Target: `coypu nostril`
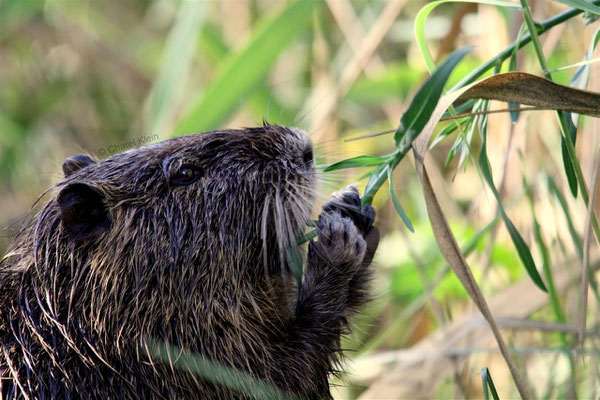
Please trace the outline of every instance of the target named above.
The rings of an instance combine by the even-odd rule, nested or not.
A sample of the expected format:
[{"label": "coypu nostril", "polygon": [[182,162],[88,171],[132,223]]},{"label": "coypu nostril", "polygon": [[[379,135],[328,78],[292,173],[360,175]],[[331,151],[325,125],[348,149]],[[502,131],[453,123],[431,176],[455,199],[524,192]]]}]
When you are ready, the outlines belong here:
[{"label": "coypu nostril", "polygon": [[313,156],[313,152],[312,148],[309,148],[305,150],[303,154],[303,160],[306,166],[310,168],[311,166],[312,168]]}]

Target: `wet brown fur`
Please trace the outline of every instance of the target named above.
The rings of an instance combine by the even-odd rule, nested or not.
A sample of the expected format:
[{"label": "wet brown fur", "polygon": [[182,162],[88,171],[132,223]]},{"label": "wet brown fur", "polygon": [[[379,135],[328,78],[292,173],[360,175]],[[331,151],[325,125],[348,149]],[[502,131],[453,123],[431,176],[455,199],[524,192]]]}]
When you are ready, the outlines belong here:
[{"label": "wet brown fur", "polygon": [[[306,159],[311,143],[303,132],[290,128],[266,125],[258,128],[218,131],[181,137],[116,155],[98,162],[76,160],[65,166],[66,178],[57,184],[48,202],[23,228],[0,265],[0,392],[4,398],[123,398],[246,398],[251,396],[177,369],[148,355],[148,339],[164,341],[240,371],[300,398],[330,398],[328,379],[339,357],[339,338],[347,327],[347,318],[367,300],[368,262],[361,263],[367,247],[352,218],[333,206],[321,215],[319,240],[310,244],[303,288],[299,294],[285,259],[285,249],[304,231],[314,200],[315,177],[311,160]],[[200,171],[200,179],[190,184],[179,184],[176,176],[188,164]],[[95,207],[91,222],[84,223],[71,209]],[[370,231],[371,221],[363,225]]]}]

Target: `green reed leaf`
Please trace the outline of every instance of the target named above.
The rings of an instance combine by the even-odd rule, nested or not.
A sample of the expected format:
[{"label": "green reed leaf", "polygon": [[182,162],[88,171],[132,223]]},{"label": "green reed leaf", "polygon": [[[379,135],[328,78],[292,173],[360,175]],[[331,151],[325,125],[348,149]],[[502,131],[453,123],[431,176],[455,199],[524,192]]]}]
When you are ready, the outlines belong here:
[{"label": "green reed leaf", "polygon": [[298,397],[290,393],[284,392],[275,386],[254,377],[243,371],[228,366],[207,358],[202,355],[191,352],[168,343],[156,340],[150,340],[147,345],[143,350],[147,351],[152,358],[179,370],[194,374],[202,379],[214,384],[219,385],[238,392],[252,399],[298,399]]},{"label": "green reed leaf", "polygon": [[489,400],[490,391],[494,400],[499,400],[499,397],[488,368],[484,367],[481,372],[482,379],[483,389],[484,400]]},{"label": "green reed leaf", "polygon": [[583,0],[553,0],[555,1],[564,4],[573,8],[588,12],[596,15],[600,15],[600,7]]},{"label": "green reed leaf", "polygon": [[389,161],[391,157],[381,157],[365,155],[354,157],[330,164],[324,167],[323,171],[326,172],[350,168],[370,166],[377,166],[385,163]]},{"label": "green reed leaf", "polygon": [[525,242],[512,222],[506,213],[501,201],[500,196],[494,184],[489,161],[487,155],[487,136],[485,130],[482,134],[482,146],[479,157],[479,164],[483,175],[497,201],[499,213],[503,220],[519,256],[527,272],[534,283],[542,290],[547,292],[547,289],[538,271],[528,246]]},{"label": "green reed leaf", "polygon": [[404,223],[409,230],[414,233],[414,229],[411,221],[405,212],[403,208],[396,195],[394,186],[393,181],[392,172],[393,172],[392,168],[388,165],[387,170],[388,179],[390,194],[395,208],[398,214],[401,218]]},{"label": "green reed leaf", "polygon": [[423,129],[429,120],[441,96],[442,92],[451,72],[462,59],[473,47],[466,47],[452,52],[448,57],[433,73],[423,85],[416,94],[408,108],[401,118],[399,126],[394,136],[395,142],[401,153],[406,153],[410,148],[413,142]]}]

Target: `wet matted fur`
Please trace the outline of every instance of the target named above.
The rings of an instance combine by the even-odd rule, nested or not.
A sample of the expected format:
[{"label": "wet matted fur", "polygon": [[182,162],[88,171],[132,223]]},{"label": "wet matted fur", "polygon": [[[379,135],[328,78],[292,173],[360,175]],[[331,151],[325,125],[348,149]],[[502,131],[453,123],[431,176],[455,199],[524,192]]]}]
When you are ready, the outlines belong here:
[{"label": "wet matted fur", "polygon": [[336,369],[340,337],[348,326],[348,318],[368,300],[369,264],[378,243],[377,229],[373,228],[374,212],[370,206],[361,208],[357,191],[351,187],[331,198],[319,216],[319,239],[309,244],[305,276],[300,294],[285,260],[285,251],[305,229],[314,201],[315,176],[311,142],[307,134],[295,128],[267,125],[255,128],[217,131],[181,137],[118,154],[97,162],[86,156],[74,156],[64,163],[65,179],[56,185],[47,203],[22,229],[0,265],[0,392],[3,398],[104,398],[244,398],[248,395],[172,367],[148,355],[148,340],[161,340],[242,372],[301,398],[330,398],[328,375]]}]

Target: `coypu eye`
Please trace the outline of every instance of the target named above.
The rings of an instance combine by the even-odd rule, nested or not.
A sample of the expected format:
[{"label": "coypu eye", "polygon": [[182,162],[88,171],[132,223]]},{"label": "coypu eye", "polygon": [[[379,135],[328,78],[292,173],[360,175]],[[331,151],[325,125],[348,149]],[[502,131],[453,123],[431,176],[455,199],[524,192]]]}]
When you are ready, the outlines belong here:
[{"label": "coypu eye", "polygon": [[303,160],[306,165],[309,166],[312,164],[313,158],[313,153],[312,149],[309,149],[305,151],[303,155]]},{"label": "coypu eye", "polygon": [[177,172],[173,175],[171,179],[171,183],[175,185],[188,185],[197,181],[201,176],[200,170],[195,166],[186,164],[181,166]]}]

